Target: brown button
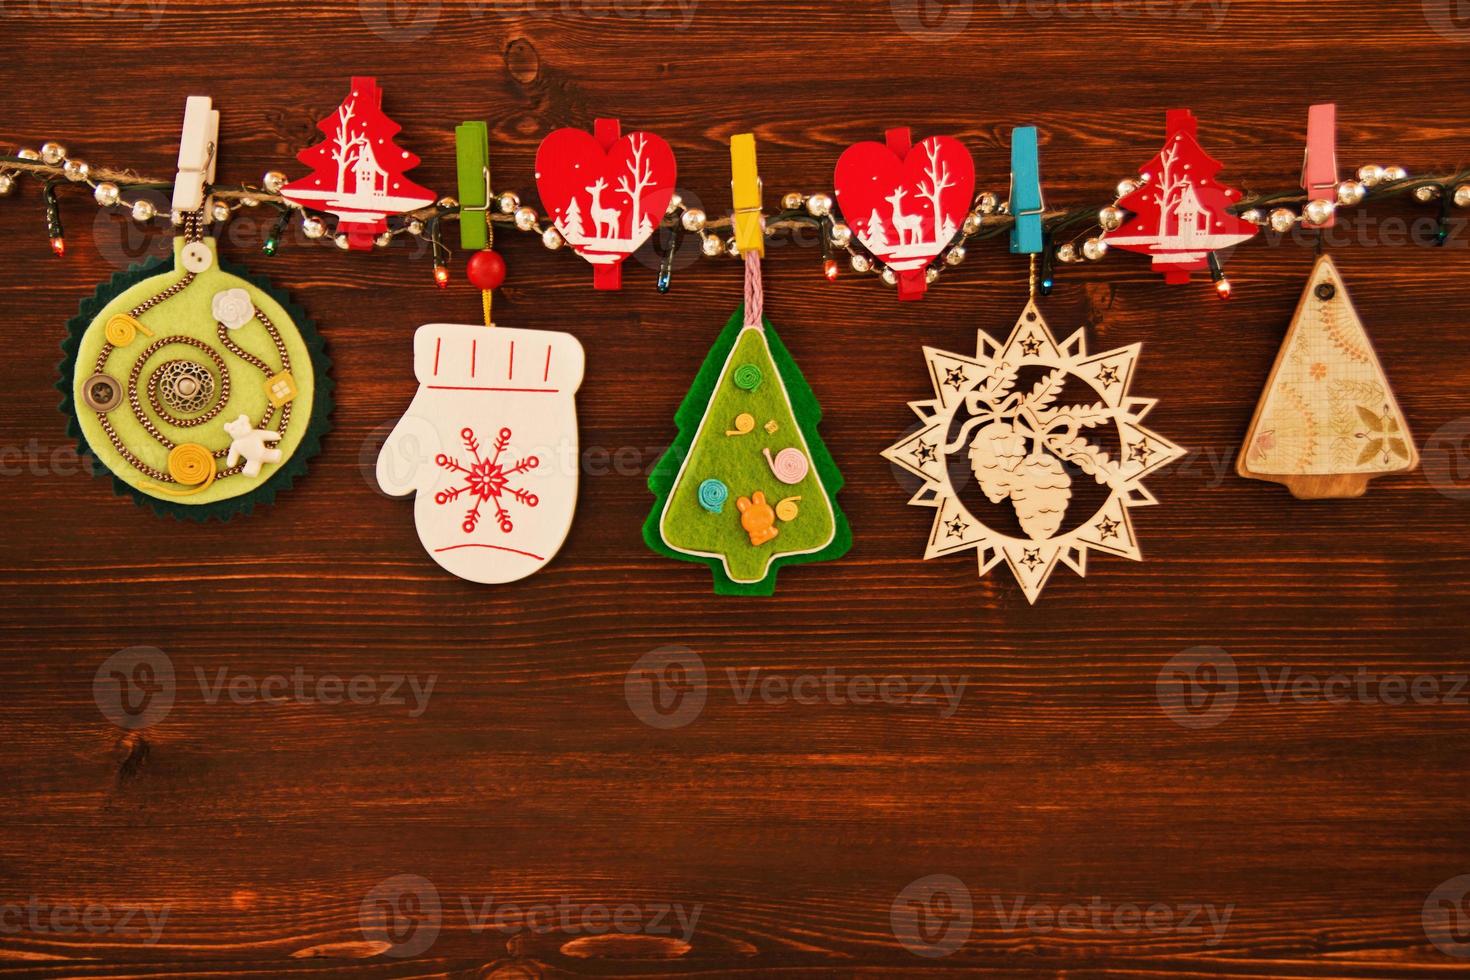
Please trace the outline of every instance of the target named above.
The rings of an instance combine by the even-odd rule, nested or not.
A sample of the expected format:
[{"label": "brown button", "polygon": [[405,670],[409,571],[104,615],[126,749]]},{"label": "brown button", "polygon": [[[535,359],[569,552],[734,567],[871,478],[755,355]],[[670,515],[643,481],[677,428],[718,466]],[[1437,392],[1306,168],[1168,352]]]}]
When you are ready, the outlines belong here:
[{"label": "brown button", "polygon": [[122,387],[117,380],[104,373],[98,373],[87,379],[81,387],[82,398],[86,405],[94,411],[104,413],[116,407],[122,401]]}]

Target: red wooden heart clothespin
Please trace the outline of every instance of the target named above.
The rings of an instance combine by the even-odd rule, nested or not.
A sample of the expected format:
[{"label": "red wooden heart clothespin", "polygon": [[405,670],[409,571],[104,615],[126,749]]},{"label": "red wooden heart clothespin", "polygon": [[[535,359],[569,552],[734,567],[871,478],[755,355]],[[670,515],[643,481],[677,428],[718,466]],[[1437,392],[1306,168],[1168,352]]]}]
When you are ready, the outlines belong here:
[{"label": "red wooden heart clothespin", "polygon": [[543,140],[536,154],[536,182],[542,205],[567,244],[594,266],[594,288],[613,291],[621,287],[621,264],[650,237],[665,214],[675,189],[677,169],[673,151],[661,137],[640,130],[621,137],[617,119],[596,119],[593,134],[572,127],[555,130]]},{"label": "red wooden heart clothespin", "polygon": [[961,142],[947,136],[932,136],[913,147],[908,127],[887,130],[884,144],[868,141],[851,145],[838,160],[834,176],[835,194],[844,219],[867,250],[896,273],[900,300],[922,299],[927,286],[926,270],[931,262],[949,245],[961,227],[973,196],[974,168],[971,156]]}]

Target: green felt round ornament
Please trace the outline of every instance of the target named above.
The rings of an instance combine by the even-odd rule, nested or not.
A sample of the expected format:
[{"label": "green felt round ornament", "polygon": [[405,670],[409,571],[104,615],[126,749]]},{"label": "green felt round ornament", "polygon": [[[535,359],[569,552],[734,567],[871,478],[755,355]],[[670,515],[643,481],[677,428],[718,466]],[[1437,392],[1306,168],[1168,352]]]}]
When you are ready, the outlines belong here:
[{"label": "green felt round ornament", "polygon": [[[219,261],[212,238],[190,244],[179,236],[170,259],[154,259],[117,274],[81,303],[79,313],[69,321],[57,388],[63,393],[61,408],[80,449],[112,476],[115,490],[160,513],[194,520],[225,519],[271,501],[304,472],[330,425],[332,383],[323,341],[305,312],[263,278]],[[187,246],[196,265],[201,247],[210,253],[209,265],[184,286],[133,317],[130,312],[187,278],[181,253]],[[263,441],[236,440],[247,428],[270,433]]]}]

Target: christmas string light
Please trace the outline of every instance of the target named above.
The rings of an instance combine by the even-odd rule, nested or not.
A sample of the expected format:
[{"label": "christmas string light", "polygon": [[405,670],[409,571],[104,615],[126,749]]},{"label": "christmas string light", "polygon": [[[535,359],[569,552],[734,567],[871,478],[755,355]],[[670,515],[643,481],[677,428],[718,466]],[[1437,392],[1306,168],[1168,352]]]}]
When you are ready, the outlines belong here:
[{"label": "christmas string light", "polygon": [[[1244,220],[1280,234],[1321,224],[1341,209],[1403,195],[1420,204],[1439,204],[1438,245],[1447,242],[1453,208],[1470,208],[1470,169],[1415,178],[1402,167],[1368,164],[1337,185],[1333,199],[1311,199],[1300,190],[1266,193],[1243,199],[1230,209]],[[96,167],[70,156],[63,145],[49,140],[37,150],[21,149],[0,158],[0,196],[12,195],[22,174],[42,178],[48,237],[58,257],[65,252],[58,190],[73,185],[88,186],[98,207],[127,209],[132,219],[145,225],[160,217],[152,200],[138,192],[170,192],[173,182],[140,176],[131,171]],[[1043,212],[1043,227],[1049,240],[1042,272],[1043,294],[1052,287],[1055,266],[1098,262],[1110,252],[1101,234],[1122,227],[1129,214],[1116,203],[1149,181],[1151,175],[1143,174],[1120,181],[1112,204]],[[814,230],[819,238],[823,275],[831,281],[841,272],[833,250],[849,251],[848,265],[854,272],[874,274],[888,285],[896,285],[896,273],[865,250],[835,210],[831,194],[791,192],[781,198],[781,211],[766,221],[767,236]],[[347,236],[331,231],[336,221],[330,214],[287,201],[278,192],[288,179],[280,171],[266,172],[260,185],[212,186],[214,222],[223,224],[237,211],[267,205],[280,210],[262,249],[273,256],[290,225],[298,221],[304,238],[348,248]],[[661,293],[668,290],[679,232],[699,235],[701,254],[710,257],[736,254],[729,218],[709,219],[701,209],[687,208],[676,193],[658,227],[671,231],[670,246],[659,266],[656,284]],[[978,193],[959,231],[925,271],[927,281],[936,282],[945,267],[957,267],[967,259],[969,244],[1003,235],[1016,223],[1007,203],[992,191]],[[428,242],[436,285],[447,287],[452,249],[441,240],[440,222],[458,220],[459,203],[446,196],[433,205],[390,218],[389,229],[376,237],[375,246],[387,248],[400,235]],[[492,193],[486,221],[538,236],[549,251],[566,244],[557,228],[513,192]],[[1231,286],[1216,262],[1209,271],[1220,295],[1228,298]]]},{"label": "christmas string light", "polygon": [[55,190],[55,180],[50,180],[45,184],[43,192],[47,232],[52,250],[59,257],[63,257],[65,253],[64,231],[61,224],[59,202]]}]

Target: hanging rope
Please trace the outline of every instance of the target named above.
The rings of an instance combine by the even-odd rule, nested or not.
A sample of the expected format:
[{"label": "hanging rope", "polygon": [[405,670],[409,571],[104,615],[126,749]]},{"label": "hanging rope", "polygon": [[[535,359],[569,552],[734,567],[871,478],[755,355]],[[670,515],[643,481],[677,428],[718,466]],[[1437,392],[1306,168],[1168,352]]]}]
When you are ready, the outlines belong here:
[{"label": "hanging rope", "polygon": [[744,253],[745,268],[744,287],[744,326],[763,329],[763,287],[761,273],[761,258],[759,253],[753,249]]}]

